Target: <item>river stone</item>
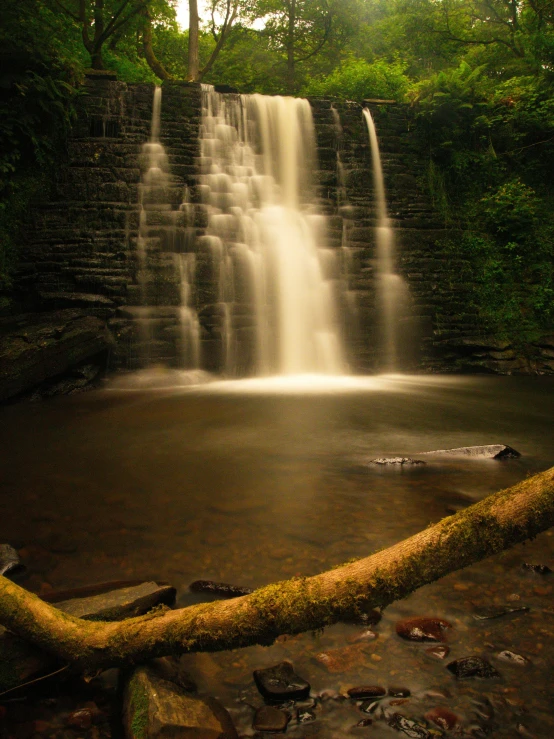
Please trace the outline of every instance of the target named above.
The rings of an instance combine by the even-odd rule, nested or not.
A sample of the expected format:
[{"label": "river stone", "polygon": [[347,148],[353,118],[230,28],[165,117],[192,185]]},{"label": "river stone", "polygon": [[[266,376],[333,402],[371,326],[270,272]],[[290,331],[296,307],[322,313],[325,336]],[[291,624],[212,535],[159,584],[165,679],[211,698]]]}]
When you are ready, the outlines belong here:
[{"label": "river stone", "polygon": [[406,698],[410,696],[412,692],[408,688],[402,687],[393,686],[388,688],[388,695],[392,697],[402,698]]},{"label": "river stone", "polygon": [[504,650],[498,654],[497,658],[505,662],[522,666],[530,665],[530,660],[522,655],[513,652],[509,650]]},{"label": "river stone", "polygon": [[433,723],[443,730],[448,731],[452,730],[459,722],[458,716],[448,709],[444,707],[436,707],[427,712],[424,717],[426,721]]},{"label": "river stone", "polygon": [[449,647],[445,645],[436,645],[425,650],[425,652],[431,656],[441,660],[443,660],[449,655],[450,651]]},{"label": "river stone", "polygon": [[386,690],[381,686],[372,685],[374,686],[363,686],[351,688],[347,692],[350,697],[355,700],[367,700],[373,698],[381,697],[386,695]]},{"label": "river stone", "polygon": [[503,444],[494,444],[490,445],[474,446],[456,448],[435,450],[419,454],[432,455],[462,456],[486,459],[497,459],[518,458],[522,455],[511,447]]},{"label": "river stone", "polygon": [[7,577],[11,577],[19,573],[23,572],[26,568],[21,562],[17,551],[9,544],[0,544],[0,575]]},{"label": "river stone", "polygon": [[255,731],[270,732],[284,732],[290,719],[289,715],[283,711],[273,706],[266,705],[258,709],[254,716],[252,727]]},{"label": "river stone", "polygon": [[309,696],[310,690],[310,684],[295,673],[291,662],[284,661],[274,666],[266,669],[255,670],[253,674],[256,685],[262,696],[268,701],[274,703],[282,703],[287,700],[304,700]]},{"label": "river stone", "polygon": [[421,460],[415,460],[411,458],[405,457],[394,457],[388,458],[385,457],[381,458],[377,458],[369,461],[368,464],[385,465],[422,465],[426,463]]},{"label": "river stone", "polygon": [[155,669],[148,667],[140,667],[133,672],[125,687],[124,694],[123,721],[126,739],[176,739],[181,736],[190,739],[238,739],[238,735],[225,708],[214,698],[206,698],[192,697],[175,684],[159,677]]},{"label": "river stone", "polygon": [[416,617],[397,622],[396,627],[396,633],[402,638],[411,641],[416,641],[421,642],[426,641],[439,642],[444,641],[444,631],[452,627],[452,624],[445,620],[440,618],[430,617]]},{"label": "river stone", "polygon": [[500,677],[498,671],[487,661],[481,657],[473,656],[461,658],[452,662],[447,665],[447,669],[458,679],[480,678],[485,679],[490,679]]},{"label": "river stone", "polygon": [[426,727],[398,713],[394,713],[388,720],[388,725],[412,739],[431,739],[432,735]]}]

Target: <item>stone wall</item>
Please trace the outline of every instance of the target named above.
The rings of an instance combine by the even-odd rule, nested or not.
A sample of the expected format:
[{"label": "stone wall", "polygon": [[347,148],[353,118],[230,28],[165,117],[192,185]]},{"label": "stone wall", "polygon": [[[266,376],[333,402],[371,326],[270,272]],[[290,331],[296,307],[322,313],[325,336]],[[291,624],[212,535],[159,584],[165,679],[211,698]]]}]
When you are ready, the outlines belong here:
[{"label": "stone wall", "polygon": [[[150,135],[153,85],[129,85],[113,80],[88,78],[84,88],[77,121],[68,144],[67,159],[61,163],[53,197],[35,207],[16,280],[18,305],[22,311],[41,312],[74,309],[102,320],[112,334],[109,369],[134,369],[143,362],[145,337],[136,319],[146,293],[150,309],[149,359],[178,367],[180,356],[177,316],[180,299],[174,251],[186,251],[203,232],[206,216],[196,188],[201,97],[199,84],[164,83],[160,140],[168,155],[172,178],[167,189],[167,208],[143,212],[149,266],[147,275],[140,277],[137,249],[141,173],[146,169],[142,147]],[[478,335],[476,314],[467,303],[459,277],[464,268],[463,259],[452,257],[444,244],[459,235],[443,227],[425,192],[425,161],[412,130],[412,113],[407,106],[379,101],[368,101],[379,135],[391,221],[396,231],[397,269],[409,287],[401,315],[402,368],[432,371],[554,372],[553,342],[546,340],[535,348],[533,357],[523,357],[497,338]],[[312,100],[319,151],[319,198],[329,224],[329,246],[340,249],[348,288],[341,309],[351,365],[354,371],[369,372],[379,369],[380,353],[376,327],[375,282],[375,212],[368,135],[360,104]],[[197,252],[197,305],[201,322],[206,369],[218,371],[222,354],[222,319],[213,308],[208,255]],[[179,219],[182,244],[169,243],[168,213]],[[192,208],[178,211],[185,198]]]}]

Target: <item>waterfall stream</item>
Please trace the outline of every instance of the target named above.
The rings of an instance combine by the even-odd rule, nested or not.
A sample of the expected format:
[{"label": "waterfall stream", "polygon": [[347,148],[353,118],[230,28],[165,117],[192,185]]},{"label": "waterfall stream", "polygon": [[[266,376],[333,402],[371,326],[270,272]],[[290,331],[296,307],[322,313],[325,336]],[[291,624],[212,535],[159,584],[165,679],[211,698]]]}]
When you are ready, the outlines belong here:
[{"label": "waterfall stream", "polygon": [[375,206],[377,213],[377,221],[375,232],[377,249],[376,254],[377,278],[377,305],[380,323],[381,347],[382,356],[381,369],[392,372],[398,368],[398,323],[400,302],[406,291],[403,279],[395,272],[394,255],[394,232],[388,216],[383,171],[377,134],[373,119],[369,110],[364,107],[363,116],[368,128],[372,162]]}]

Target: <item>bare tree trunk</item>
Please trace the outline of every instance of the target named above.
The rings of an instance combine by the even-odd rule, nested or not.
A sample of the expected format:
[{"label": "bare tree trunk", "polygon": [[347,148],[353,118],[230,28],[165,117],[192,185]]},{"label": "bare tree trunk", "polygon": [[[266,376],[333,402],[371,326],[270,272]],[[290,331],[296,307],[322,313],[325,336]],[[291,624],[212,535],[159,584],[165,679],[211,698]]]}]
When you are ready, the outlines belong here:
[{"label": "bare tree trunk", "polygon": [[310,578],[297,578],[263,587],[249,595],[227,601],[195,605],[181,610],[159,610],[143,616],[113,623],[85,621],[63,613],[5,578],[0,576],[0,623],[23,638],[75,667],[88,670],[135,664],[158,656],[198,651],[218,651],[258,644],[271,644],[278,636],[319,629],[370,608],[383,607],[448,574],[533,537],[554,524],[554,467],[512,487],[490,496],[470,507],[385,550]]},{"label": "bare tree trunk", "polygon": [[189,0],[189,29],[188,52],[188,81],[197,81],[199,74],[199,25],[198,4],[197,0]]}]

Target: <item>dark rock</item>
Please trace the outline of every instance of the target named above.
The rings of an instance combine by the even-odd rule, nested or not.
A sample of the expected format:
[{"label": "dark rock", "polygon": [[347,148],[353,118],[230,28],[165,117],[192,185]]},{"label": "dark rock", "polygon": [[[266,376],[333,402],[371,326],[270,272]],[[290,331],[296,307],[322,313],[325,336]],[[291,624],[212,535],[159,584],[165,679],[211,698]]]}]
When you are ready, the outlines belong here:
[{"label": "dark rock", "polygon": [[257,710],[254,716],[252,727],[255,731],[272,732],[284,732],[290,719],[289,715],[275,707],[271,706],[263,706]]},{"label": "dark rock", "polygon": [[12,578],[14,575],[21,574],[26,568],[21,562],[17,552],[10,544],[0,544],[0,575]]},{"label": "dark rock", "polygon": [[392,697],[404,698],[408,697],[412,694],[409,689],[402,687],[398,687],[389,687],[388,691],[388,695]]},{"label": "dark rock", "polygon": [[444,631],[453,627],[450,623],[444,619],[429,617],[417,617],[397,622],[396,627],[396,633],[401,637],[406,640],[422,642],[423,641],[432,641],[439,642],[444,640]]},{"label": "dark rock", "polygon": [[[89,315],[84,315],[82,311],[70,309],[40,314],[28,314],[0,320],[0,331],[3,335],[0,351],[0,400],[8,399],[70,371],[85,361],[106,353],[113,344],[113,339],[103,320]],[[98,362],[105,362],[105,357]]]},{"label": "dark rock", "polygon": [[473,618],[480,621],[483,620],[490,620],[513,614],[528,612],[530,609],[526,606],[516,606],[518,607],[504,606],[500,607],[493,606],[479,609],[473,614]]},{"label": "dark rock", "polygon": [[192,697],[175,684],[159,677],[155,670],[148,667],[140,667],[134,671],[125,685],[123,719],[126,739],[158,739],[185,736],[191,739],[239,739],[229,715],[223,706],[213,698]]},{"label": "dark rock", "polygon": [[530,665],[530,660],[523,656],[508,650],[504,650],[497,655],[497,658],[505,662],[522,666]]},{"label": "dark rock", "polygon": [[443,660],[449,655],[450,651],[449,647],[442,645],[438,645],[429,648],[425,650],[426,653],[438,659]]},{"label": "dark rock", "polygon": [[470,656],[453,661],[448,664],[447,668],[456,678],[461,679],[477,678],[488,679],[500,677],[498,672],[489,662],[482,658],[475,656]]},{"label": "dark rock", "polygon": [[293,665],[288,661],[284,661],[274,666],[266,669],[255,670],[253,674],[255,682],[260,692],[265,699],[273,703],[281,703],[285,700],[291,699],[296,700],[303,700],[308,697],[310,690],[310,684],[294,672]]},{"label": "dark rock", "polygon": [[309,723],[316,720],[316,715],[314,711],[306,708],[302,708],[297,710],[296,715],[296,721],[300,724]]},{"label": "dark rock", "polygon": [[523,563],[522,565],[522,569],[536,574],[543,575],[547,575],[552,573],[552,570],[548,566],[539,564],[535,564]]},{"label": "dark rock", "polygon": [[386,689],[380,686],[362,686],[349,689],[347,692],[350,697],[355,700],[366,700],[372,698],[381,697],[386,695]]},{"label": "dark rock", "polygon": [[189,585],[189,590],[198,593],[204,593],[217,596],[224,598],[233,598],[251,594],[253,590],[246,587],[238,586],[206,580],[197,580]]},{"label": "dark rock", "polygon": [[449,449],[434,450],[429,452],[420,453],[422,454],[431,455],[462,456],[486,459],[496,459],[519,458],[521,454],[509,446],[501,444],[474,446]]},{"label": "dark rock", "polygon": [[403,733],[412,739],[431,739],[432,735],[426,727],[398,713],[394,713],[388,720],[388,724],[396,730]]},{"label": "dark rock", "polygon": [[364,718],[359,721],[356,725],[356,727],[360,727],[360,728],[364,727],[371,726],[373,722],[373,720],[369,718]]},{"label": "dark rock", "polygon": [[411,458],[403,457],[394,457],[388,458],[382,457],[384,458],[377,458],[369,461],[368,464],[385,465],[422,465],[426,463],[421,460],[415,460]]}]

